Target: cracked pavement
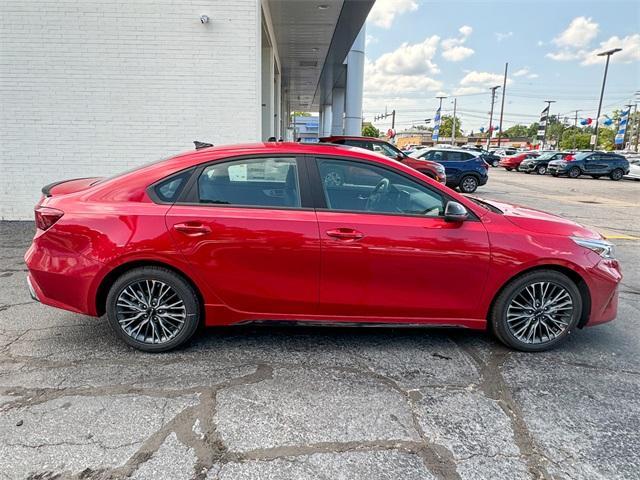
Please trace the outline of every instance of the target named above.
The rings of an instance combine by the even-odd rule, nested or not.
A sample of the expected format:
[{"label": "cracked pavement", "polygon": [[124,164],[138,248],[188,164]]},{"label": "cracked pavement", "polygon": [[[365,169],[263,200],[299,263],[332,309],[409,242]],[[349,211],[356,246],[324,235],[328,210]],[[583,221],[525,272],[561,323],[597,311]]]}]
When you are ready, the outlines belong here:
[{"label": "cracked pavement", "polygon": [[[640,229],[634,222],[640,197],[640,183],[543,178],[492,169],[489,184],[479,190],[479,196],[530,205],[592,225],[614,237],[625,276],[621,289],[619,315],[615,322],[579,331],[560,349],[536,355],[509,351],[486,333],[447,329],[369,329],[248,326],[203,331],[185,348],[165,354],[145,354],[128,348],[113,335],[104,319],[94,319],[40,305],[30,300],[24,278],[26,271],[22,258],[34,232],[32,222],[0,222],[0,479],[279,479],[302,480],[322,478],[339,479],[633,479],[640,468],[640,253]],[[599,205],[584,203],[595,198]]]}]

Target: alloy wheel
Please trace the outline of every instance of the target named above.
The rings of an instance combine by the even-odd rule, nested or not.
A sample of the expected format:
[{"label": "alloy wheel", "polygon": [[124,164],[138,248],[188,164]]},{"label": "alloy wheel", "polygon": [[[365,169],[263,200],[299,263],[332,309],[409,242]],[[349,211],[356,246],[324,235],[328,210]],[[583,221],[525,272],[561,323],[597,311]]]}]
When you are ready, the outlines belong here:
[{"label": "alloy wheel", "polygon": [[539,175],[543,175],[546,174],[546,167],[544,166],[539,166],[537,170],[537,172]]},{"label": "alloy wheel", "polygon": [[509,331],[517,340],[526,344],[543,344],[551,341],[559,337],[569,328],[574,308],[574,304],[571,296],[565,287],[555,283],[544,281],[528,284],[521,288],[512,298],[506,310],[506,318]]},{"label": "alloy wheel", "polygon": [[149,344],[163,344],[175,337],[183,328],[187,314],[185,303],[171,286],[161,281],[155,280],[141,280],[130,284],[123,289],[117,298],[116,305],[117,320],[122,331],[136,341]]},{"label": "alloy wheel", "polygon": [[473,177],[472,176],[468,176],[464,178],[463,179],[461,185],[461,190],[465,193],[470,193],[474,192],[477,188],[477,184],[478,184],[477,180]]}]

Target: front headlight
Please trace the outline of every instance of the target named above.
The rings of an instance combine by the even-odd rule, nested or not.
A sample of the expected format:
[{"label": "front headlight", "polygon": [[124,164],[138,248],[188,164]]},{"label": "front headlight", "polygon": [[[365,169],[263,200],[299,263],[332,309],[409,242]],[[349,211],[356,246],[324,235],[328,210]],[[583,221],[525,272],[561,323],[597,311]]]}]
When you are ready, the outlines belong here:
[{"label": "front headlight", "polygon": [[593,251],[599,255],[604,258],[614,258],[614,245],[606,240],[602,240],[590,239],[578,237],[570,237],[576,244]]}]

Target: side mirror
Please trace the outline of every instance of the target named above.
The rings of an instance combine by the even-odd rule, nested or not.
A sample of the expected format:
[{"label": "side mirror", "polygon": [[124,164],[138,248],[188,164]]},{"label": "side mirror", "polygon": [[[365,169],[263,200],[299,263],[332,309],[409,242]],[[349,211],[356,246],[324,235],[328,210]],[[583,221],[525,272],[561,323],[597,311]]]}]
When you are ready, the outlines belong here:
[{"label": "side mirror", "polygon": [[447,222],[463,222],[468,219],[469,215],[467,209],[461,204],[457,202],[453,201],[448,201],[445,207],[444,220]]}]

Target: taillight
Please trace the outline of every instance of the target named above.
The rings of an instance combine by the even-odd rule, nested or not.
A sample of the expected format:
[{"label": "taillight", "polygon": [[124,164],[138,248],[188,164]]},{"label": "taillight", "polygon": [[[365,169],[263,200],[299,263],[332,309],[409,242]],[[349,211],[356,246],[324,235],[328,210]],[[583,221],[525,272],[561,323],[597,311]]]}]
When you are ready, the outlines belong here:
[{"label": "taillight", "polygon": [[45,231],[55,224],[65,213],[60,210],[52,208],[39,206],[35,208],[35,220],[37,228],[41,230]]},{"label": "taillight", "polygon": [[569,162],[573,160],[574,160],[574,155],[570,154],[569,154],[564,157],[565,162],[566,161]]}]

